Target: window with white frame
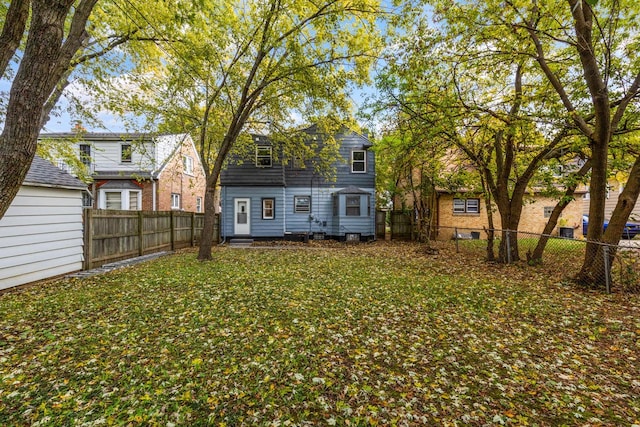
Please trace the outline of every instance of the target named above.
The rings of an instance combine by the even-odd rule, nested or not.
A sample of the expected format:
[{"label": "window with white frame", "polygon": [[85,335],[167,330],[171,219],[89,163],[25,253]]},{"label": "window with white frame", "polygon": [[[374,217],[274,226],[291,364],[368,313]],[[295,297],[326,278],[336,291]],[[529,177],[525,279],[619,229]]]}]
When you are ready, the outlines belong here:
[{"label": "window with white frame", "polygon": [[548,218],[551,217],[554,207],[552,206],[546,206],[545,205],[543,215],[544,213],[544,218]]},{"label": "window with white frame", "polygon": [[93,196],[87,191],[83,191],[82,194],[82,206],[90,208],[93,207]]},{"label": "window with white frame", "polygon": [[100,190],[99,205],[100,209],[129,210],[141,210],[141,191],[137,190]]},{"label": "window with white frame", "polygon": [[256,167],[272,167],[272,146],[256,146]]},{"label": "window with white frame", "polygon": [[131,144],[122,144],[121,147],[121,163],[131,163],[132,161],[132,148]]},{"label": "window with white frame", "polygon": [[194,161],[192,157],[185,155],[183,157],[183,167],[184,173],[191,175],[193,175],[193,171]]},{"label": "window with white frame", "polygon": [[294,196],[294,213],[310,213],[311,211],[311,200],[310,196]]},{"label": "window with white frame", "polygon": [[360,216],[360,196],[346,196],[346,216]]},{"label": "window with white frame", "polygon": [[459,198],[454,198],[453,203],[453,213],[468,213],[479,214],[480,210],[479,209],[480,203],[479,198],[469,198],[465,199]]},{"label": "window with white frame", "polygon": [[202,197],[196,197],[196,212],[201,213],[202,211]]},{"label": "window with white frame", "polygon": [[269,220],[271,220],[275,218],[275,200],[272,198],[266,198],[262,199],[262,219]]},{"label": "window with white frame", "polygon": [[362,150],[355,150],[351,152],[351,173],[366,173],[366,151]]},{"label": "window with white frame", "polygon": [[180,209],[180,194],[176,193],[171,193],[171,209]]},{"label": "window with white frame", "polygon": [[128,210],[140,210],[140,201],[138,196],[140,192],[137,192],[129,191],[128,204]]},{"label": "window with white frame", "polygon": [[109,209],[122,210],[122,191],[109,191],[104,193],[105,199],[105,209]]}]

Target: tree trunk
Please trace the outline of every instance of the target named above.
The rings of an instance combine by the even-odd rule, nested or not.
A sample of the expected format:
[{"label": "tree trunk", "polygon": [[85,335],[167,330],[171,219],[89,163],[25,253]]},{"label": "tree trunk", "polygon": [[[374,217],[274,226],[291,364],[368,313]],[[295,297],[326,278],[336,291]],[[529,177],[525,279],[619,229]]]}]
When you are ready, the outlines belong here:
[{"label": "tree trunk", "polygon": [[541,237],[538,242],[532,254],[530,253],[527,254],[527,262],[534,264],[538,264],[542,262],[542,257],[550,236],[555,228],[560,217],[565,208],[572,200],[575,191],[578,185],[578,178],[584,177],[591,168],[591,160],[587,160],[581,168],[576,172],[573,179],[574,183],[568,186],[563,196],[554,208],[549,219],[546,224]]},{"label": "tree trunk", "polygon": [[24,33],[29,15],[29,11],[30,1],[26,0],[12,0],[10,4],[5,16],[5,21],[2,28],[2,32],[0,35],[0,73],[4,74],[9,63],[19,45]]},{"label": "tree trunk", "polygon": [[501,263],[512,263],[520,261],[517,229],[518,230],[522,209],[522,197],[514,195],[507,205],[499,208],[502,224],[502,237],[499,248],[499,254],[498,261]]},{"label": "tree trunk", "polygon": [[60,78],[68,68],[71,60],[88,36],[85,30],[87,20],[97,0],[82,0],[73,11],[73,18],[65,36],[65,25],[71,9],[75,2],[70,0],[33,0],[32,5],[32,15],[29,33],[19,67],[12,83],[4,121],[4,126],[0,139],[0,218],[4,215],[18,191],[26,175],[35,154],[43,109],[46,102]]},{"label": "tree trunk", "polygon": [[211,249],[212,251],[215,222],[216,209],[215,208],[217,204],[216,195],[216,191],[215,180],[213,185],[210,184],[211,180],[207,177],[207,182],[204,201],[205,210],[203,230],[201,236],[198,257],[199,261],[212,260]]}]

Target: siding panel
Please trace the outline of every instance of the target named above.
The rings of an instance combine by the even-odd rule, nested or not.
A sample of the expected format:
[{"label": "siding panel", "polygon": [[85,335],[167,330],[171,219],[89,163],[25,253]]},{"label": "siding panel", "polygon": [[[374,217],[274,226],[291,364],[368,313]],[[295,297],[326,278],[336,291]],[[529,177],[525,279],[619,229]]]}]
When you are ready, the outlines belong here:
[{"label": "siding panel", "polygon": [[[223,236],[230,237],[234,236],[234,199],[239,198],[250,198],[250,215],[251,237],[282,237],[284,234],[284,220],[285,214],[283,210],[284,203],[282,187],[225,187],[222,194],[223,200],[223,212],[224,220],[222,227],[224,232]],[[275,199],[275,218],[271,220],[262,220],[262,198],[271,198]]]},{"label": "siding panel", "polygon": [[[83,256],[81,191],[41,187],[30,187],[25,185],[21,188],[5,216],[0,221],[0,289],[6,288],[82,269]],[[34,204],[34,198],[39,199],[39,204]]]}]

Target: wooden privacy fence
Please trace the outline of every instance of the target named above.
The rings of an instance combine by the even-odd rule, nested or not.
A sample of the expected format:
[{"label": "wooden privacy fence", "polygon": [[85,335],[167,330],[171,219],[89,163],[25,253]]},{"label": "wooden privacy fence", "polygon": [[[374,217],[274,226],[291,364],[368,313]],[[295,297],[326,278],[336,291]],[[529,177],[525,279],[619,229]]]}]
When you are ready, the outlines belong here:
[{"label": "wooden privacy fence", "polygon": [[[108,263],[156,252],[172,250],[188,247],[195,246],[199,243],[204,221],[204,214],[175,211],[130,211],[85,209],[84,214],[84,269],[91,269]],[[219,240],[219,216],[216,215],[214,227],[214,242]]]},{"label": "wooden privacy fence", "polygon": [[386,235],[386,221],[387,211],[377,210],[375,219],[376,237],[384,240]]},{"label": "wooden privacy fence", "polygon": [[396,240],[411,240],[413,236],[412,229],[413,228],[411,214],[410,212],[398,211],[393,211],[390,213],[391,225],[391,239]]}]

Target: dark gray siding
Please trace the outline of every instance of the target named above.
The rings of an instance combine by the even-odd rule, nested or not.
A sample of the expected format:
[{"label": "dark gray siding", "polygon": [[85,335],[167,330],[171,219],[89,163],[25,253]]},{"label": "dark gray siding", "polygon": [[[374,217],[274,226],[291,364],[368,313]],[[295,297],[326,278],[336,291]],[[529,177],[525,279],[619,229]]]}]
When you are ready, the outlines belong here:
[{"label": "dark gray siding", "polygon": [[[252,151],[243,158],[234,155],[230,160],[229,163],[221,173],[220,180],[221,186],[229,185],[236,186],[281,186],[285,185],[284,170],[281,160],[274,160],[282,158],[276,153],[272,153],[272,167],[257,167],[255,151]],[[255,135],[251,137],[256,141],[256,146],[269,146],[268,139],[264,136],[257,136]]]},{"label": "dark gray siding", "polygon": [[242,164],[238,164],[230,165],[222,171],[220,178],[221,186],[231,185],[236,186],[282,186],[285,184],[282,164],[275,164],[271,167],[266,167],[260,168],[256,167],[254,161],[246,161]]},{"label": "dark gray siding", "polygon": [[[342,159],[334,165],[336,168],[336,182],[327,182],[323,179],[314,175],[312,163],[308,161],[306,169],[295,169],[288,165],[284,167],[286,186],[328,186],[345,187],[352,185],[359,187],[371,188],[375,187],[375,158],[374,153],[370,149],[371,144],[367,139],[360,135],[349,131],[339,134],[336,138],[340,144],[339,152]],[[354,150],[366,150],[366,173],[351,173],[351,152]]]}]

